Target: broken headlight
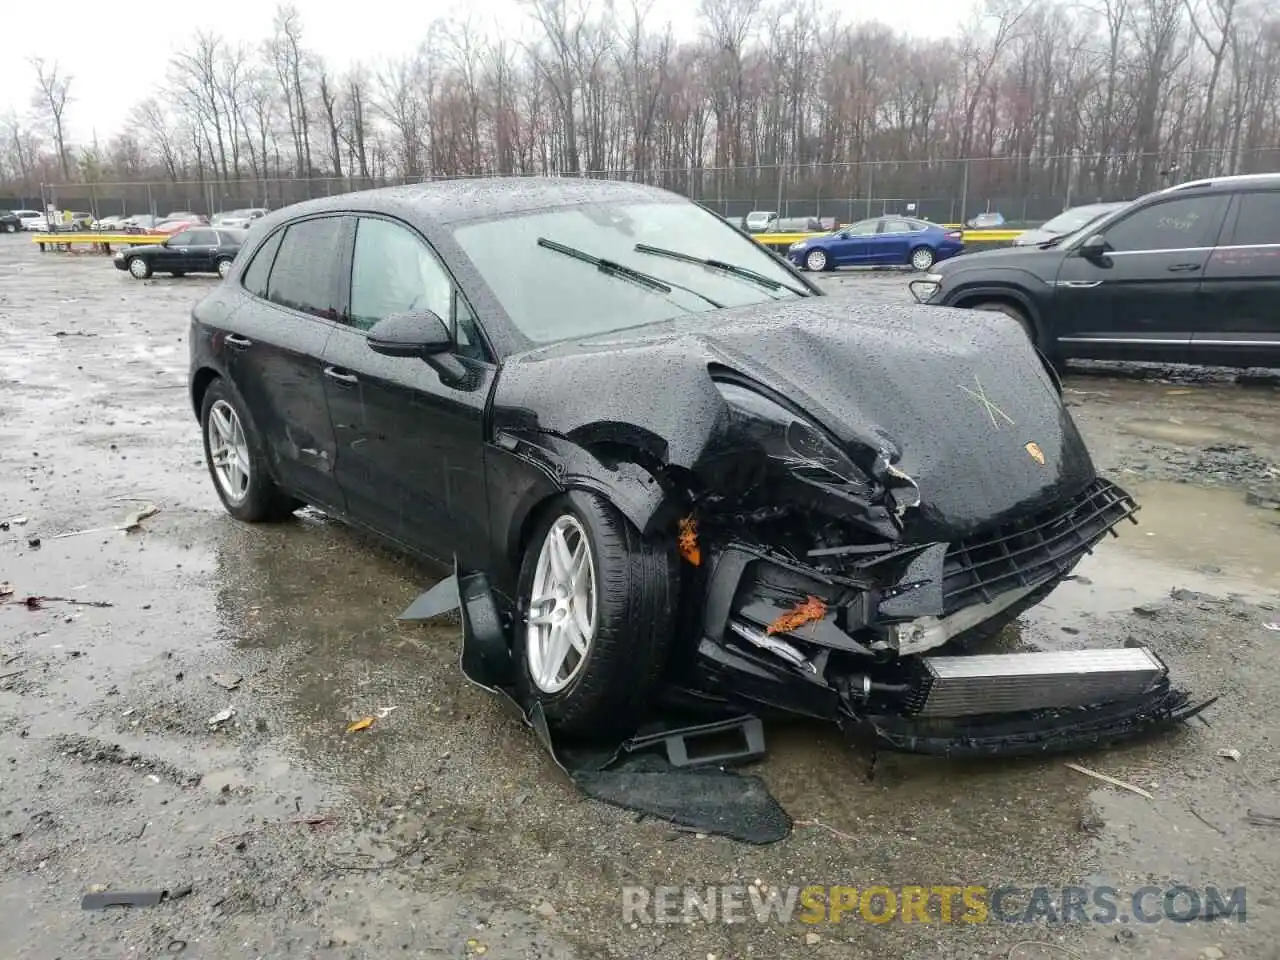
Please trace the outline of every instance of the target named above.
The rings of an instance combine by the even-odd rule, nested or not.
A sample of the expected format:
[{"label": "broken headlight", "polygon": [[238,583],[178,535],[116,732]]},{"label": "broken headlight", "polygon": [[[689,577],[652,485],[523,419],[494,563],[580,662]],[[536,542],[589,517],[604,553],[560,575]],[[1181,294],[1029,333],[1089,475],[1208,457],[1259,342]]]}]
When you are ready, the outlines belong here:
[{"label": "broken headlight", "polygon": [[738,443],[750,443],[774,462],[785,467],[798,480],[848,496],[868,496],[876,489],[871,480],[819,427],[758,392],[736,383],[718,381],[716,385],[732,412],[731,432]]}]

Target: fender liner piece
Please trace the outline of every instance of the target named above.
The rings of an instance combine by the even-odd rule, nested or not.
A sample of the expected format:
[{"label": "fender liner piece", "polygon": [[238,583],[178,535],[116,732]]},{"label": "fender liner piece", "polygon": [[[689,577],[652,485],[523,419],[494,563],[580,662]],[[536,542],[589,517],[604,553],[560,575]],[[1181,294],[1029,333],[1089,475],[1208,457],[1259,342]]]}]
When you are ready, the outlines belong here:
[{"label": "fender liner piece", "polygon": [[[514,667],[498,607],[485,574],[459,572],[455,559],[455,572],[415,599],[397,619],[421,621],[458,610],[462,621],[461,671],[469,681],[495,695],[518,714],[561,771],[587,796],[703,832],[722,835],[757,845],[786,839],[793,823],[760,778],[720,768],[760,758],[765,752],[762,724],[754,715],[731,715],[718,721],[676,725],[660,719],[640,727],[631,737],[616,744],[568,744],[554,739],[539,701],[527,709],[515,698]],[[739,734],[740,746],[713,752],[695,749],[700,741],[735,732]],[[643,752],[658,746],[665,747],[665,759]]]}]

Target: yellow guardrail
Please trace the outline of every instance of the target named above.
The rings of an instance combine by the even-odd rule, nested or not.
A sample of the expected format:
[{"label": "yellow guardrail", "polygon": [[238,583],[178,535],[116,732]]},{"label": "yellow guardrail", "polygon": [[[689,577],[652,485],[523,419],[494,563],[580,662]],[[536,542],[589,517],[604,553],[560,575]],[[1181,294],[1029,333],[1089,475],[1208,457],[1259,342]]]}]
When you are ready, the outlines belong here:
[{"label": "yellow guardrail", "polygon": [[82,231],[69,231],[67,232],[41,233],[33,237],[32,241],[43,248],[48,245],[61,245],[86,244],[102,246],[157,243],[168,238],[168,234],[105,233]]},{"label": "yellow guardrail", "polygon": [[[1008,243],[1027,231],[1020,229],[1013,230],[1001,229],[984,229],[982,230],[964,230],[962,240],[966,243]],[[817,237],[830,235],[831,231],[819,233],[764,233],[752,234],[753,238],[763,244],[771,246],[789,246],[793,243]],[[939,225],[946,229],[959,229],[946,225]]]}]

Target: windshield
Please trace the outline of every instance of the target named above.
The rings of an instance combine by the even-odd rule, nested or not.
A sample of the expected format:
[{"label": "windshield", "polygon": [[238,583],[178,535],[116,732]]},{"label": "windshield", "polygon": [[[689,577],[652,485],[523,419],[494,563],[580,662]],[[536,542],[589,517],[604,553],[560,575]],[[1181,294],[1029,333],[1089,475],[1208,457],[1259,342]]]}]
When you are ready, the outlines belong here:
[{"label": "windshield", "polygon": [[[637,251],[637,243],[741,267],[778,283],[797,288],[803,285],[771,254],[716,216],[693,203],[682,202],[590,203],[459,226],[453,236],[492,290],[520,333],[535,344],[597,334],[667,320],[694,312],[754,304],[773,299],[794,299],[799,295],[785,287],[774,288],[720,269]],[[629,279],[539,243],[540,238],[653,277],[670,288],[667,292]]]},{"label": "windshield", "polygon": [[1070,209],[1045,222],[1040,229],[1047,233],[1058,235],[1071,233],[1099,218],[1113,208],[1109,207],[1088,206]]}]

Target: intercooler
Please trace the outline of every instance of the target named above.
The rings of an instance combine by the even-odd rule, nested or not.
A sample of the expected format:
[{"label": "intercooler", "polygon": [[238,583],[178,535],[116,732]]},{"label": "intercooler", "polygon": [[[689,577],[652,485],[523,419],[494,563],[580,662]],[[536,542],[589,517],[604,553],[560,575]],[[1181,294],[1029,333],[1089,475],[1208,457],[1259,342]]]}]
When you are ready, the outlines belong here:
[{"label": "intercooler", "polygon": [[1148,692],[1165,676],[1167,669],[1155,654],[1145,648],[1107,649],[922,658],[924,681],[911,695],[911,712],[920,717],[958,717],[1089,706],[1136,698]]}]

